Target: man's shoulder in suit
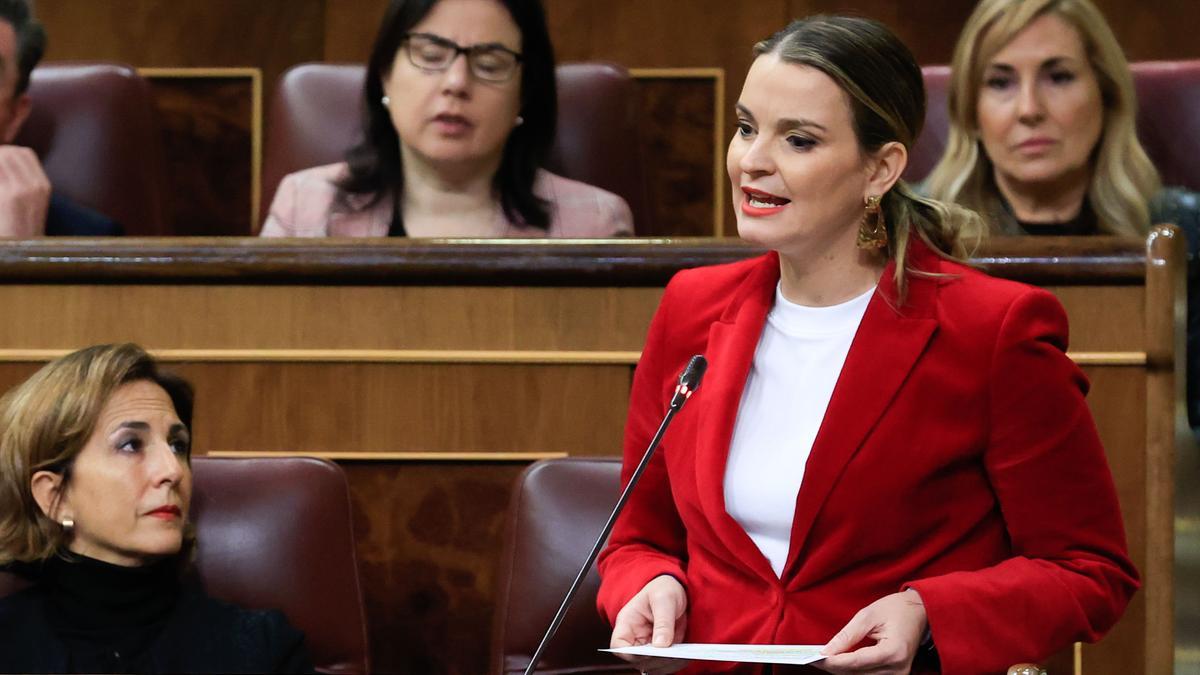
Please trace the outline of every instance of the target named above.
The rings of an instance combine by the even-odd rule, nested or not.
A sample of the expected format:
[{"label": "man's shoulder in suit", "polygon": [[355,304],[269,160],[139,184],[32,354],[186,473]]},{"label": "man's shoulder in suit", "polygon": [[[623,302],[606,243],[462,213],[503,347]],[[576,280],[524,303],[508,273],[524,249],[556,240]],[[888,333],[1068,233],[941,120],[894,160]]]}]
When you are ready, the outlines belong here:
[{"label": "man's shoulder in suit", "polygon": [[105,215],[77,204],[59,193],[52,193],[47,211],[45,234],[49,236],[122,236],[124,232],[120,224]]}]

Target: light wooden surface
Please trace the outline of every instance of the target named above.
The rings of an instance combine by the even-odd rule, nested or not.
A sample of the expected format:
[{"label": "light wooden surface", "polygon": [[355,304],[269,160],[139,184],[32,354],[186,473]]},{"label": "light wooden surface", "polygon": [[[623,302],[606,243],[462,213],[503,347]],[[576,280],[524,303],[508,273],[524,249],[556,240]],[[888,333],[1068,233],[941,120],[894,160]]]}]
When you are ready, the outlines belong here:
[{"label": "light wooden surface", "polygon": [[662,289],[441,287],[153,285],[0,285],[0,305],[9,316],[22,319],[0,322],[0,349],[70,349],[89,344],[134,338],[153,349],[356,349],[638,351]]}]

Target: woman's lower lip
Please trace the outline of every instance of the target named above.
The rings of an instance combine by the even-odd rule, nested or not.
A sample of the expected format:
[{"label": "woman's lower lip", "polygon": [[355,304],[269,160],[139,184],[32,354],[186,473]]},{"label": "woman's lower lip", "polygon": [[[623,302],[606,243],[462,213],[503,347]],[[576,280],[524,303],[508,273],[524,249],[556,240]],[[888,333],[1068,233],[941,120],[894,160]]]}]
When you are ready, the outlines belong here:
[{"label": "woman's lower lip", "polygon": [[751,205],[749,197],[744,197],[741,203],[740,208],[743,214],[754,217],[764,217],[776,214],[786,208],[788,204],[784,204],[770,207],[760,207]]},{"label": "woman's lower lip", "polygon": [[453,120],[435,119],[433,125],[440,135],[454,137],[466,135],[471,130],[472,125],[464,121]]},{"label": "woman's lower lip", "polygon": [[156,518],[167,520],[172,520],[180,518],[180,514],[168,511],[157,511],[147,514],[150,516]]}]

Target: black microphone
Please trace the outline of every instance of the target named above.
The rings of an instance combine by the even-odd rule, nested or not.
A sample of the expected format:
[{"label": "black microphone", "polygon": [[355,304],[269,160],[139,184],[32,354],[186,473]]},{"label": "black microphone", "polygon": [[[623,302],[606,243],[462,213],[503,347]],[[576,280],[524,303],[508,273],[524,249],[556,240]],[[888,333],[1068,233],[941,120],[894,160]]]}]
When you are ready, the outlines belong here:
[{"label": "black microphone", "polygon": [[684,404],[699,387],[707,368],[707,361],[703,355],[694,355],[680,376],[668,409],[658,429],[618,500],[604,527],[579,571],[533,655],[523,675],[532,675],[545,649],[558,630],[573,600],[604,543],[610,534],[634,487],[639,480],[670,423]]},{"label": "black microphone", "polygon": [[707,368],[707,361],[703,355],[694,355],[679,378],[679,383],[676,388],[675,393],[670,403],[671,408],[680,408],[683,404],[699,387]]}]

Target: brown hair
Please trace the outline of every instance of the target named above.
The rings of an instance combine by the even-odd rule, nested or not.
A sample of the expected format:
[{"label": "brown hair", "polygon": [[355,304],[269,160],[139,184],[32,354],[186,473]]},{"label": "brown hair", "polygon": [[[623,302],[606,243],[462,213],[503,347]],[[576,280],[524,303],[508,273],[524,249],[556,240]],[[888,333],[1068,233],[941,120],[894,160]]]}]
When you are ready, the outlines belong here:
[{"label": "brown hair", "polygon": [[31,0],[0,0],[0,21],[5,21],[12,26],[16,37],[15,56],[16,80],[12,94],[14,98],[23,94],[28,90],[32,72],[42,57],[46,49],[46,35],[43,26],[35,19]]},{"label": "brown hair", "polygon": [[[33,497],[30,481],[37,471],[51,471],[62,475],[60,495],[70,482],[73,464],[94,430],[103,407],[117,388],[129,382],[148,381],[156,383],[167,392],[181,421],[190,429],[193,406],[192,387],[181,378],[160,372],[154,359],[138,346],[131,343],[88,347],[54,360],[0,398],[0,564],[42,561],[66,548],[67,532],[44,513]],[[190,526],[185,532],[185,549],[189,549],[193,538]]]},{"label": "brown hair", "polygon": [[[911,149],[923,126],[926,106],[924,84],[921,71],[909,49],[882,22],[858,17],[819,15],[798,20],[755,46],[755,55],[773,54],[785,62],[815,68],[833,79],[846,94],[850,104],[854,128],[863,152],[875,152],[888,142],[898,142]],[[910,238],[914,232],[934,250],[946,258],[965,259],[968,253],[962,241],[964,233],[980,234],[982,230],[977,215],[964,209],[921,197],[900,180],[882,198],[882,208],[890,241],[886,254],[895,261],[895,280],[902,299],[907,275],[906,258]]]}]

